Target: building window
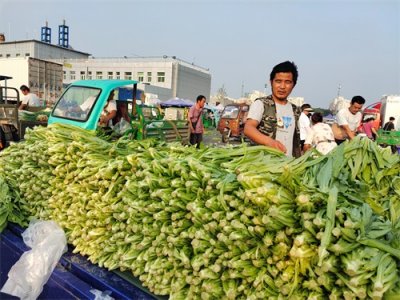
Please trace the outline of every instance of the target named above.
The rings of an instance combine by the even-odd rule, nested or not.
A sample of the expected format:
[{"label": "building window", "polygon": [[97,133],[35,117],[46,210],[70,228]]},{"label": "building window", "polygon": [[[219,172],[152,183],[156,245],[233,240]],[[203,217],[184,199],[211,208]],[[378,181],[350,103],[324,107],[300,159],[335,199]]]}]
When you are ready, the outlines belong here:
[{"label": "building window", "polygon": [[90,71],[88,71],[88,79],[91,80],[92,80],[92,72]]},{"label": "building window", "polygon": [[152,80],[152,72],[147,72],[147,82],[151,82]]},{"label": "building window", "polygon": [[25,53],[26,58],[27,57],[30,56],[30,53]]},{"label": "building window", "polygon": [[70,71],[70,79],[72,80],[76,80],[76,76],[75,71]]},{"label": "building window", "polygon": [[67,77],[66,72],[67,71],[63,71],[63,78],[65,81]]},{"label": "building window", "polygon": [[113,72],[108,72],[108,79],[113,79]]},{"label": "building window", "polygon": [[85,71],[80,71],[80,78],[81,80],[85,80],[86,78],[86,76]]},{"label": "building window", "polygon": [[9,58],[10,56],[10,54],[6,54],[6,57]]},{"label": "building window", "polygon": [[128,80],[132,80],[132,72],[125,72],[124,79]]},{"label": "building window", "polygon": [[137,77],[139,82],[143,82],[144,80],[144,72],[137,72]]},{"label": "building window", "polygon": [[103,79],[103,72],[101,71],[97,71],[96,74],[96,79]]},{"label": "building window", "polygon": [[2,53],[1,55],[0,53],[0,57],[3,57]]},{"label": "building window", "polygon": [[165,72],[157,72],[157,82],[165,82]]},{"label": "building window", "polygon": [[116,72],[115,75],[116,73],[116,79],[120,79],[121,77],[120,76],[120,72]]},{"label": "building window", "polygon": [[16,57],[19,57],[20,55],[20,53],[18,53],[17,52]]}]

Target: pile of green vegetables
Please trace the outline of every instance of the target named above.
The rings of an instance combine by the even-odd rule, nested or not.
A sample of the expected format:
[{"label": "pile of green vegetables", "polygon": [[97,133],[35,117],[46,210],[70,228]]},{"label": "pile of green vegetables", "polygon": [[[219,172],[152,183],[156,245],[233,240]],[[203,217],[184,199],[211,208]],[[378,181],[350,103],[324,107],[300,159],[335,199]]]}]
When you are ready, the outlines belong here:
[{"label": "pile of green vegetables", "polygon": [[86,256],[92,262],[110,269],[128,270],[156,295],[167,295],[174,299],[396,299],[400,293],[400,160],[387,149],[381,149],[368,139],[358,139],[343,144],[324,157],[312,151],[297,159],[290,159],[271,149],[262,146],[196,149],[175,144],[167,144],[151,140],[139,141],[120,140],[110,143],[87,131],[61,124],[27,131],[24,142],[15,144],[0,153],[0,229],[8,220],[25,226],[30,218],[52,219],[62,226],[74,251]]}]

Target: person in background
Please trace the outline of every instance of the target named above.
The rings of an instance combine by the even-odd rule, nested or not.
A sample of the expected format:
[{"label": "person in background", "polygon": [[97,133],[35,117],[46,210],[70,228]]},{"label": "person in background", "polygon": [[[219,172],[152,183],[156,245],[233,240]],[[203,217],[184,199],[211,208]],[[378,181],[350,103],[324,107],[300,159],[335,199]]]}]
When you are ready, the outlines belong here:
[{"label": "person in background", "polygon": [[328,124],[323,123],[323,117],[321,113],[316,112],[312,115],[311,120],[313,125],[312,125],[305,141],[304,148],[305,152],[314,146],[320,153],[324,155],[328,153],[337,146],[334,137],[333,132],[331,128]]},{"label": "person in background", "polygon": [[203,109],[205,105],[206,101],[206,97],[202,95],[199,95],[196,100],[196,102],[189,110],[188,115],[188,119],[190,131],[190,144],[192,145],[196,145],[196,148],[200,148],[200,144],[203,138],[204,126],[202,121],[202,117]]},{"label": "person in background", "polygon": [[111,91],[106,103],[101,114],[99,121],[99,126],[102,127],[108,127],[113,128],[112,119],[116,116],[117,112],[117,105],[115,100],[114,99],[114,91]]},{"label": "person in background", "polygon": [[29,87],[25,85],[21,85],[20,89],[23,95],[21,98],[21,102],[18,108],[20,110],[24,110],[29,108],[30,107],[39,107],[41,106],[40,101],[36,94],[30,93],[30,91]]},{"label": "person in background", "polygon": [[362,129],[363,133],[365,133],[369,139],[374,140],[375,140],[378,135],[376,130],[374,127],[374,120],[376,120],[372,117],[369,118],[368,117],[362,125]]},{"label": "person in background", "polygon": [[351,101],[350,107],[341,109],[336,116],[337,124],[333,124],[332,128],[335,136],[335,140],[338,145],[342,143],[347,139],[352,140],[356,135],[357,129],[360,125],[362,117],[362,113],[360,112],[366,100],[361,96],[354,96]]},{"label": "person in background", "polygon": [[395,119],[394,117],[390,117],[388,122],[386,122],[383,128],[384,131],[393,131],[395,128],[394,123]]},{"label": "person in background", "polygon": [[310,114],[313,110],[309,104],[303,104],[301,107],[302,112],[299,118],[300,139],[301,147],[302,151],[304,151],[304,143],[308,133],[310,129],[311,122],[310,121]]},{"label": "person in background", "polygon": [[271,147],[283,152],[288,156],[298,157],[301,155],[300,134],[298,125],[298,121],[301,113],[300,108],[289,102],[288,98],[297,82],[298,74],[297,67],[293,62],[285,61],[275,66],[270,74],[270,82],[272,91],[272,95],[256,99],[250,107],[244,129],[244,134],[255,143]]}]

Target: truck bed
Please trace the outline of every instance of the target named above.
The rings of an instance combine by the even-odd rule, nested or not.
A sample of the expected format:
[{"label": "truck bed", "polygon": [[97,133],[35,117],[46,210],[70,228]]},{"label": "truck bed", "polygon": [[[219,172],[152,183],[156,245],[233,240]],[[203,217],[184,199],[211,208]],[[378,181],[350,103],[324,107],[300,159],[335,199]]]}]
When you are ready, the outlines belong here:
[{"label": "truck bed", "polygon": [[[103,268],[96,266],[80,255],[72,253],[70,248],[61,258],[48,281],[45,285],[39,299],[94,299],[95,295],[90,292],[91,289],[96,289],[103,292],[108,290],[112,293],[109,295],[115,299],[139,299],[143,300],[164,299],[168,297],[156,297],[140,284],[139,280],[129,274],[120,272],[111,272]],[[0,289],[8,278],[8,273],[10,269],[19,259],[22,254],[30,249],[24,243],[21,236],[23,229],[15,224],[9,224],[0,236]],[[8,299],[2,294],[0,299]]]}]

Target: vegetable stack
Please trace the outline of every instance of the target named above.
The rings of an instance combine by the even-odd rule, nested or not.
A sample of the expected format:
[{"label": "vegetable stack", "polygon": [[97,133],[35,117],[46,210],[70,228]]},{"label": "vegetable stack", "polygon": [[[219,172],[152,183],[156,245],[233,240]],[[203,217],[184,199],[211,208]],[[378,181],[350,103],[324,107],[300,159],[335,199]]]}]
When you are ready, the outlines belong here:
[{"label": "vegetable stack", "polygon": [[262,146],[227,148],[210,148],[199,150],[177,144],[159,143],[151,140],[107,142],[86,131],[63,125],[52,125],[27,132],[26,142],[14,144],[0,154],[0,171],[1,203],[7,203],[7,219],[24,225],[32,217],[55,220],[62,226],[75,250],[93,262],[110,269],[131,270],[154,294],[169,295],[171,299],[376,299],[395,297],[400,294],[399,272],[400,252],[400,158],[366,139],[344,143],[325,157],[311,151],[299,159],[290,159],[273,150]]}]

